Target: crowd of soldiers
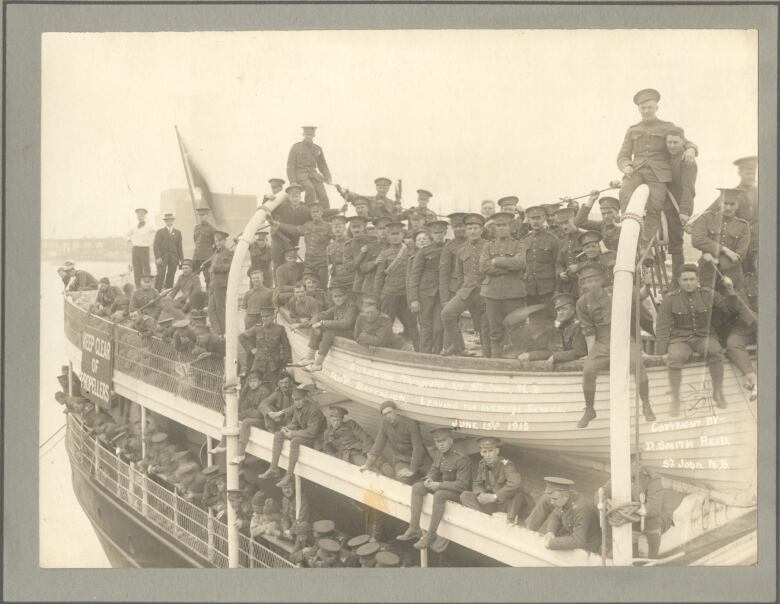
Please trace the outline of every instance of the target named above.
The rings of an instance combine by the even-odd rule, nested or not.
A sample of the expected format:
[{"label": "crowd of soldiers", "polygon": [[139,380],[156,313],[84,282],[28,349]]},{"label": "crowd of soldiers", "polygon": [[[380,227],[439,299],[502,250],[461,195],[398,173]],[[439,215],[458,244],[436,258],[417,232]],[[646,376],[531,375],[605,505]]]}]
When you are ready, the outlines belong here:
[{"label": "crowd of soldiers", "polygon": [[[739,186],[721,189],[717,200],[699,216],[693,215],[698,147],[687,139],[682,128],[656,118],[660,93],[646,88],[634,96],[642,121],[629,127],[616,162],[624,175],[617,199],[593,190],[582,204],[565,198],[559,203],[522,208],[516,195],[482,202],[479,213],[454,212],[442,218],[428,208],[433,193],[418,189],[416,206],[405,210],[399,194],[390,199],[391,179],[378,177],[374,195],[360,195],[336,185],[346,204],[332,210],[323,184],[332,181],[322,148],[313,143],[315,127],[304,127],[304,138],[289,151],[287,188],[282,179],[271,179],[268,201],[284,190],[286,198],[268,217],[268,227],[258,231],[250,249],[250,288],[241,301],[246,326],[239,339],[245,352],[239,416],[241,421],[239,454],[230,463],[243,464],[250,430],[253,426],[274,433],[272,461],[260,479],[280,478],[279,460],[285,439],[291,443],[288,473],[276,487],[289,490],[300,446],[315,447],[344,460],[412,484],[412,521],[400,541],[414,541],[414,547],[442,549],[436,529],[447,501],[522,518],[531,506],[512,462],[499,456],[496,439],[480,440],[481,460],[473,472],[469,458],[459,453],[448,430],[432,433],[436,449],[433,458],[422,444],[420,427],[400,414],[392,400],[381,405],[381,430],[373,440],[340,406],[328,410],[327,420],[305,387],[296,386],[285,368],[293,362],[285,329],[275,322],[276,311],[283,306],[293,326],[310,330],[308,351],[301,363],[309,371],[319,371],[337,336],[371,347],[411,348],[419,353],[473,356],[478,348],[484,358],[518,358],[520,368],[553,367],[582,358],[584,413],[577,426],[584,429],[594,418],[597,374],[610,365],[611,280],[622,215],[634,190],[642,183],[650,188],[637,258],[638,268],[653,263],[664,271],[662,291],[652,291],[646,279],[638,293],[640,326],[655,339],[655,353],[667,363],[673,401],[671,415],[679,414],[681,369],[694,353],[703,357],[712,377],[713,399],[719,409],[727,406],[723,393],[723,350],[743,375],[745,387],[755,390],[756,374],[747,348],[757,340],[758,210],[755,157],[738,158]],[[157,287],[153,287],[140,247],[147,211],[139,207],[132,259],[140,258],[137,289],[121,291],[68,265],[62,278],[67,290],[99,289],[91,312],[129,322],[140,331],[170,338],[177,350],[224,354],[225,299],[232,254],[229,235],[210,225],[208,208],[199,208],[193,259],[184,259],[175,240],[172,215],[166,215],[167,245],[178,248],[167,257],[157,256]],[[592,512],[581,497],[571,497],[568,481],[553,478],[543,504],[538,501],[528,521],[532,527],[545,525],[547,547],[587,547],[595,537],[592,522],[578,527],[576,541],[557,539]],[[635,379],[646,421],[655,421],[642,354]],[[246,505],[247,512],[262,509],[262,524],[273,528],[274,505],[259,497]],[[434,493],[433,517],[425,535],[418,524],[424,494]],[[467,344],[459,319],[468,310],[480,346]],[[683,251],[685,233],[701,255],[696,263],[686,263]],[[647,316],[647,302],[661,294],[656,322]],[[671,278],[666,274],[663,253],[671,255]],[[305,240],[305,256],[298,258],[299,239]],[[602,220],[589,217],[597,202]],[[394,332],[396,319],[403,328],[403,338]],[[329,547],[319,548],[326,560]],[[211,453],[225,450],[222,442]]]}]

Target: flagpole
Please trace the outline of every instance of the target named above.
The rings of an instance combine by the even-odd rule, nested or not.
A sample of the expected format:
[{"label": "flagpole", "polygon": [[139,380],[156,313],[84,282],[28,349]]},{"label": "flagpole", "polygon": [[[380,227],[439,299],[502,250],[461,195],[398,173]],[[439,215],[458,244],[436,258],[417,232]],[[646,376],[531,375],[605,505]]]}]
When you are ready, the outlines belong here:
[{"label": "flagpole", "polygon": [[187,157],[187,153],[185,149],[177,126],[174,126],[176,132],[177,140],[179,146],[184,168],[193,209],[197,211],[196,202],[190,169]]}]

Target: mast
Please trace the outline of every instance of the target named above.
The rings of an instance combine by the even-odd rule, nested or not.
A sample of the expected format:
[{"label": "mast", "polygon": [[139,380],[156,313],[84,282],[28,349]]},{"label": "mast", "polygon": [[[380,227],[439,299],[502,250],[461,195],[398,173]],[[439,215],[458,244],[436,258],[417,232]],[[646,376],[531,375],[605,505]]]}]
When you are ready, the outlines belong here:
[{"label": "mast", "polygon": [[[635,190],[623,215],[614,271],[613,300],[612,304],[610,350],[610,465],[612,498],[615,506],[631,502],[631,480],[630,457],[631,440],[630,417],[631,402],[629,389],[630,369],[630,322],[636,254],[643,212],[649,196],[649,187],[643,183]],[[621,526],[612,527],[613,559],[616,565],[631,566],[633,561],[632,544],[632,523],[626,523]]]},{"label": "mast", "polygon": [[[250,219],[239,238],[235,248],[228,277],[226,297],[226,308],[230,310],[226,313],[225,340],[226,347],[224,372],[226,377],[223,389],[226,404],[224,433],[226,437],[226,457],[229,462],[237,455],[238,437],[238,367],[237,360],[239,328],[238,323],[238,288],[243,276],[243,264],[255,232],[266,222],[266,213],[274,210],[285,197],[281,192],[273,200],[259,207]],[[235,525],[237,514],[229,498],[229,502],[227,507],[228,549],[229,568],[239,567],[239,532]],[[239,489],[239,466],[231,463],[227,463],[227,488],[229,494],[237,493]]]}]

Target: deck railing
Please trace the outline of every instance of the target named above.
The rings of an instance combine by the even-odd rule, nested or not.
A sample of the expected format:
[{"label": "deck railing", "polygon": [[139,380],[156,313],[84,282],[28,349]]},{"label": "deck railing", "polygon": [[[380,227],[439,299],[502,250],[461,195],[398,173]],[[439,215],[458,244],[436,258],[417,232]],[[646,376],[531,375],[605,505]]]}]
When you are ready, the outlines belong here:
[{"label": "deck railing", "polygon": [[[220,568],[228,568],[227,525],[214,517],[210,510],[205,510],[183,498],[124,461],[89,434],[79,419],[69,413],[67,421],[67,449],[72,463],[91,476],[106,489],[180,544]],[[250,568],[293,568],[292,563],[245,535],[240,533],[239,542],[240,555],[239,566]]]}]

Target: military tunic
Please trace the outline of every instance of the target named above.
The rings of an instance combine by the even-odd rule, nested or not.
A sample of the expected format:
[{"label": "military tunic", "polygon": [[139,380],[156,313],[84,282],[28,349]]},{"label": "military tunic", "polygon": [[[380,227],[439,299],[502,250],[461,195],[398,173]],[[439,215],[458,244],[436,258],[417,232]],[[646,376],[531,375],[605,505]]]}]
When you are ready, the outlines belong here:
[{"label": "military tunic", "polygon": [[[251,370],[259,372],[263,381],[274,383],[278,380],[279,373],[286,365],[291,363],[291,348],[284,328],[276,324],[253,327],[239,335],[239,341],[247,352],[248,357],[247,361],[252,361]],[[251,352],[254,347],[255,352]]]},{"label": "military tunic", "polygon": [[523,240],[526,247],[526,261],[525,280],[528,304],[546,303],[556,288],[556,263],[560,247],[558,237],[547,231],[531,231]]},{"label": "military tunic", "polygon": [[339,457],[345,461],[359,465],[365,463],[365,456],[370,450],[373,444],[370,436],[355,420],[345,420],[338,428],[326,427],[323,438],[323,448],[324,452],[334,456]]},{"label": "military tunic", "polygon": [[465,237],[457,237],[446,242],[440,256],[439,275],[439,296],[443,307],[461,287],[461,283],[455,274],[455,266],[457,262],[456,251],[467,242]]},{"label": "military tunic", "polygon": [[268,430],[274,432],[280,427],[280,420],[276,420],[267,415],[271,412],[279,411],[287,408],[293,406],[292,393],[292,388],[284,389],[277,387],[273,392],[261,401],[258,407],[264,418],[265,423]]},{"label": "military tunic", "polygon": [[290,261],[283,264],[276,269],[276,287],[274,291],[274,303],[278,306],[284,306],[293,296],[294,285],[302,281],[304,272],[304,267],[303,263],[296,261]]},{"label": "military tunic", "polygon": [[[363,294],[364,283],[366,276],[361,269],[361,265],[368,259],[369,253],[361,251],[364,246],[370,249],[371,246],[377,242],[376,238],[368,235],[361,235],[348,240],[345,251],[347,271],[351,271],[353,275],[353,282],[347,286],[352,292],[358,296]],[[373,274],[369,279],[373,286]]]},{"label": "military tunic", "polygon": [[325,208],[329,208],[329,200],[322,182],[331,180],[331,175],[322,148],[310,141],[299,141],[292,145],[288,156],[287,167],[288,182],[300,184],[305,189],[305,201],[310,204],[315,198],[319,200]]},{"label": "military tunic", "polygon": [[[518,516],[525,501],[525,494],[522,490],[522,477],[511,460],[499,456],[491,467],[485,460],[481,459],[472,477],[471,490],[462,492],[460,499],[462,504],[473,509],[478,509],[488,513],[499,511],[506,512],[509,522],[514,521]],[[483,493],[494,494],[498,497],[495,503],[482,504],[478,501],[477,496]]]},{"label": "military tunic", "polygon": [[245,310],[245,328],[250,329],[260,321],[260,310],[265,307],[273,306],[273,302],[274,290],[263,285],[257,287],[253,287],[245,293],[239,307]]},{"label": "military tunic", "polygon": [[368,454],[370,464],[381,457],[386,450],[386,445],[390,453],[388,461],[396,467],[396,472],[399,467],[406,467],[416,473],[424,470],[430,462],[430,456],[423,443],[419,424],[411,419],[401,416],[397,416],[397,423],[393,426],[386,418],[382,419],[373,445]]},{"label": "military tunic", "polygon": [[[750,244],[750,227],[747,221],[737,217],[726,217],[720,212],[707,212],[693,224],[691,240],[694,247],[702,252],[711,254],[718,262],[718,268],[723,275],[731,278],[736,288],[740,290],[743,286],[744,277],[742,269],[742,263],[748,252]],[[703,261],[700,257],[699,262],[700,272],[699,277],[701,283],[708,287],[715,287],[716,279],[715,271],[711,263]],[[725,247],[738,254],[740,259],[735,263],[720,251]]]},{"label": "military tunic", "polygon": [[592,206],[584,204],[579,207],[575,219],[575,225],[581,229],[598,231],[601,234],[603,243],[608,250],[615,251],[617,250],[621,227],[619,223],[613,224],[608,224],[603,221],[592,221],[587,218]]},{"label": "military tunic", "polygon": [[599,524],[598,512],[595,507],[578,494],[572,493],[571,499],[561,508],[554,508],[550,513],[548,524],[549,531],[555,536],[549,541],[549,548],[555,550],[567,550],[580,548],[596,553],[600,552],[601,542],[601,530]]},{"label": "military tunic", "polygon": [[159,292],[153,287],[145,290],[141,288],[135,290],[131,296],[129,306],[130,312],[139,311],[155,318],[159,317],[161,310],[159,302]]},{"label": "military tunic", "polygon": [[226,295],[228,276],[233,256],[233,251],[225,249],[223,249],[212,256],[210,268],[209,299],[209,316],[212,321],[212,328],[218,335],[223,335],[225,331],[226,299]]},{"label": "military tunic", "polygon": [[726,348],[727,355],[744,375],[754,373],[754,367],[746,347],[751,344],[755,344],[757,336],[758,290],[758,276],[753,272],[746,274],[744,290],[738,293],[741,301],[735,302],[738,307],[748,303],[751,312],[743,309],[727,337]]},{"label": "military tunic", "polygon": [[444,307],[442,311],[442,321],[448,346],[452,348],[453,354],[463,351],[463,342],[459,327],[459,318],[464,311],[469,310],[474,328],[479,334],[484,355],[489,358],[490,354],[489,330],[485,308],[485,302],[481,295],[481,285],[485,277],[480,268],[480,260],[483,248],[488,244],[485,240],[480,239],[474,242],[468,241],[456,248],[454,253],[455,259],[455,268],[453,274],[453,280],[461,285]]},{"label": "military tunic", "polygon": [[365,346],[382,347],[388,347],[391,341],[392,335],[392,321],[386,314],[379,313],[374,321],[369,322],[362,314],[358,316],[355,323],[354,336],[355,341],[360,344]]},{"label": "military tunic", "polygon": [[375,237],[367,237],[367,241],[363,244],[367,246],[367,250],[364,254],[362,251],[355,257],[356,271],[356,275],[353,287],[354,289],[364,295],[372,295],[374,291],[374,286],[376,275],[377,262],[380,254],[385,245]]},{"label": "military tunic", "polygon": [[[556,261],[556,273],[558,285],[557,292],[570,293],[576,296],[578,291],[576,271],[568,272],[568,266],[577,265],[580,258],[582,247],[579,241],[579,235],[583,232],[576,228],[571,234],[562,233],[559,239],[559,249]],[[566,273],[566,278],[561,277],[562,273]]]},{"label": "military tunic", "polygon": [[410,311],[407,298],[407,269],[411,254],[405,244],[389,246],[381,251],[377,259],[374,286],[374,295],[380,298],[380,311],[394,321],[397,317],[403,325],[406,336],[412,341],[415,351],[419,351],[420,345],[416,317]]},{"label": "military tunic", "polygon": [[324,221],[311,221],[300,226],[296,226],[279,223],[279,230],[287,234],[303,236],[306,246],[304,261],[305,272],[309,272],[317,275],[323,288],[328,286],[328,270],[327,247],[332,237],[332,225]]},{"label": "military tunic", "polygon": [[[193,262],[193,273],[199,273],[204,262],[210,258],[214,252],[214,235],[216,231],[215,227],[211,224],[207,222],[204,224],[199,223],[194,226],[193,233],[194,249],[192,258]],[[204,277],[207,288],[209,284],[210,275],[208,270],[204,271]]]},{"label": "military tunic", "polygon": [[433,243],[425,248],[418,250],[414,256],[409,277],[408,298],[409,303],[417,301],[420,305],[419,318],[421,330],[422,342],[421,352],[438,354],[441,350],[443,341],[443,331],[441,321],[441,305],[439,297],[440,267],[441,256],[445,245]]},{"label": "military tunic", "polygon": [[192,298],[195,294],[199,294],[202,290],[199,274],[191,273],[190,275],[180,274],[173,288],[169,293],[178,307],[185,312],[189,312]]},{"label": "military tunic", "polygon": [[306,319],[311,323],[316,314],[320,312],[321,304],[313,297],[307,295],[301,300],[294,296],[287,302],[286,307],[288,310],[290,319],[294,324]]},{"label": "military tunic", "polygon": [[326,252],[328,262],[330,266],[330,287],[336,286],[345,288],[349,292],[353,285],[355,277],[355,268],[351,261],[350,253],[352,240],[342,237],[337,239],[333,239],[328,243]]},{"label": "military tunic", "polygon": [[358,313],[357,306],[347,299],[339,306],[334,305],[330,308],[315,315],[313,322],[322,321],[322,326],[312,330],[309,342],[309,348],[317,351],[321,357],[325,357],[334,343],[335,337],[352,338],[355,324]]},{"label": "military tunic", "polygon": [[250,261],[249,275],[252,271],[259,270],[263,273],[263,285],[269,288],[273,286],[272,261],[272,251],[269,245],[262,246],[256,242],[252,242],[249,247]]},{"label": "military tunic", "polygon": [[313,442],[316,437],[323,432],[327,421],[316,403],[308,399],[304,404],[300,410],[293,405],[284,409],[283,419],[290,432],[290,437],[304,439]]}]

